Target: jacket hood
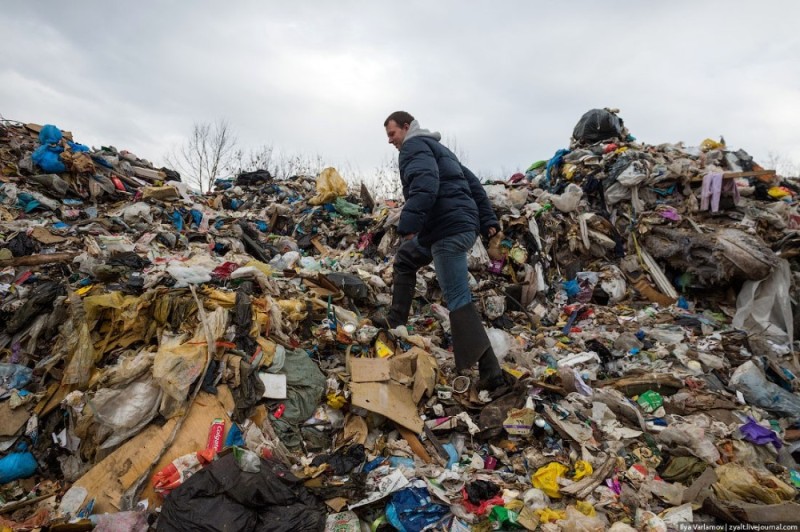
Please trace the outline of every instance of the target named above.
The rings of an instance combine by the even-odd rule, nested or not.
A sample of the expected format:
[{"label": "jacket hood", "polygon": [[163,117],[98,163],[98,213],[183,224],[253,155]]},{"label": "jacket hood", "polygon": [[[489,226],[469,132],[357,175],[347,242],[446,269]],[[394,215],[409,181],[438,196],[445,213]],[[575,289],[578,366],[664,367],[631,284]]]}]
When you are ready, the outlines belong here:
[{"label": "jacket hood", "polygon": [[408,131],[405,136],[404,143],[410,139],[414,137],[427,137],[432,138],[437,141],[440,141],[442,137],[439,132],[431,132],[430,130],[421,128],[418,121],[416,119],[411,122]]}]

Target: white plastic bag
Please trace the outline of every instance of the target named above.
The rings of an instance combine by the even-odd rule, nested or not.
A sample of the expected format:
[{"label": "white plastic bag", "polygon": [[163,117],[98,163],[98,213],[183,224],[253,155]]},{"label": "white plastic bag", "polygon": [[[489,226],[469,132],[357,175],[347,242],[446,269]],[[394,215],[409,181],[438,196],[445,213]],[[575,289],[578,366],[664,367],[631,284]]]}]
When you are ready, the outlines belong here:
[{"label": "white plastic bag", "polygon": [[480,238],[476,238],[475,242],[467,257],[468,263],[468,269],[472,271],[478,271],[488,266],[490,262],[490,258]]}]

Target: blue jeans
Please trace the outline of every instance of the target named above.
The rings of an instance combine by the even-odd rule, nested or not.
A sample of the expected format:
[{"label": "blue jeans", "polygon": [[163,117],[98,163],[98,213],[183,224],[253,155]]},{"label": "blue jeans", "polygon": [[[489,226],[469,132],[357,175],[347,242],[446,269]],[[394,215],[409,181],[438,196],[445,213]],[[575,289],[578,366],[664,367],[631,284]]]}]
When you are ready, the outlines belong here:
[{"label": "blue jeans", "polygon": [[448,310],[452,311],[471,303],[472,297],[468,282],[467,254],[475,243],[478,234],[471,232],[466,232],[446,237],[434,243],[429,249],[420,245],[416,237],[403,243],[396,259],[395,269],[408,274],[433,261],[439,284],[443,291]]}]

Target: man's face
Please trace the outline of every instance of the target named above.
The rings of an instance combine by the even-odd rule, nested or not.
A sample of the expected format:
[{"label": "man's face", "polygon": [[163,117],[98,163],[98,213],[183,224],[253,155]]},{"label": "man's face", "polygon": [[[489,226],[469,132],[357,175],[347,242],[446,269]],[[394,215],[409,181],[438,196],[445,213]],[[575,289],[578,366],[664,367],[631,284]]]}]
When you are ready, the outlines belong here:
[{"label": "man's face", "polygon": [[400,150],[410,125],[406,124],[401,128],[394,120],[390,120],[386,126],[386,131],[389,143],[395,146],[399,150]]}]

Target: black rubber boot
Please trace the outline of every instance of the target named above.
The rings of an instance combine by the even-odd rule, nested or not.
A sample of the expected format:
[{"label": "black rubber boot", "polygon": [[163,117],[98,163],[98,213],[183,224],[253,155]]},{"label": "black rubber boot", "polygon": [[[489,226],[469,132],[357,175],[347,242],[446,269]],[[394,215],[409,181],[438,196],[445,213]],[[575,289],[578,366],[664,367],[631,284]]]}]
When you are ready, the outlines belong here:
[{"label": "black rubber boot", "polygon": [[480,379],[477,385],[478,390],[487,390],[491,392],[497,391],[506,385],[506,381],[498,360],[491,347],[481,356],[478,362],[479,368]]},{"label": "black rubber boot", "polygon": [[407,323],[416,287],[416,274],[418,269],[430,263],[432,258],[424,253],[417,244],[409,240],[402,243],[399,247],[394,259],[393,268],[392,304],[385,318],[379,317],[372,321],[380,326],[391,329]]},{"label": "black rubber boot", "polygon": [[[450,312],[450,319],[454,356],[457,371],[469,369],[478,361],[484,360],[481,374],[482,378],[484,370],[494,373],[495,369],[500,370],[499,365],[492,349],[490,341],[484,327],[480,316],[474,304],[470,303]],[[484,357],[488,351],[488,357]]]}]

